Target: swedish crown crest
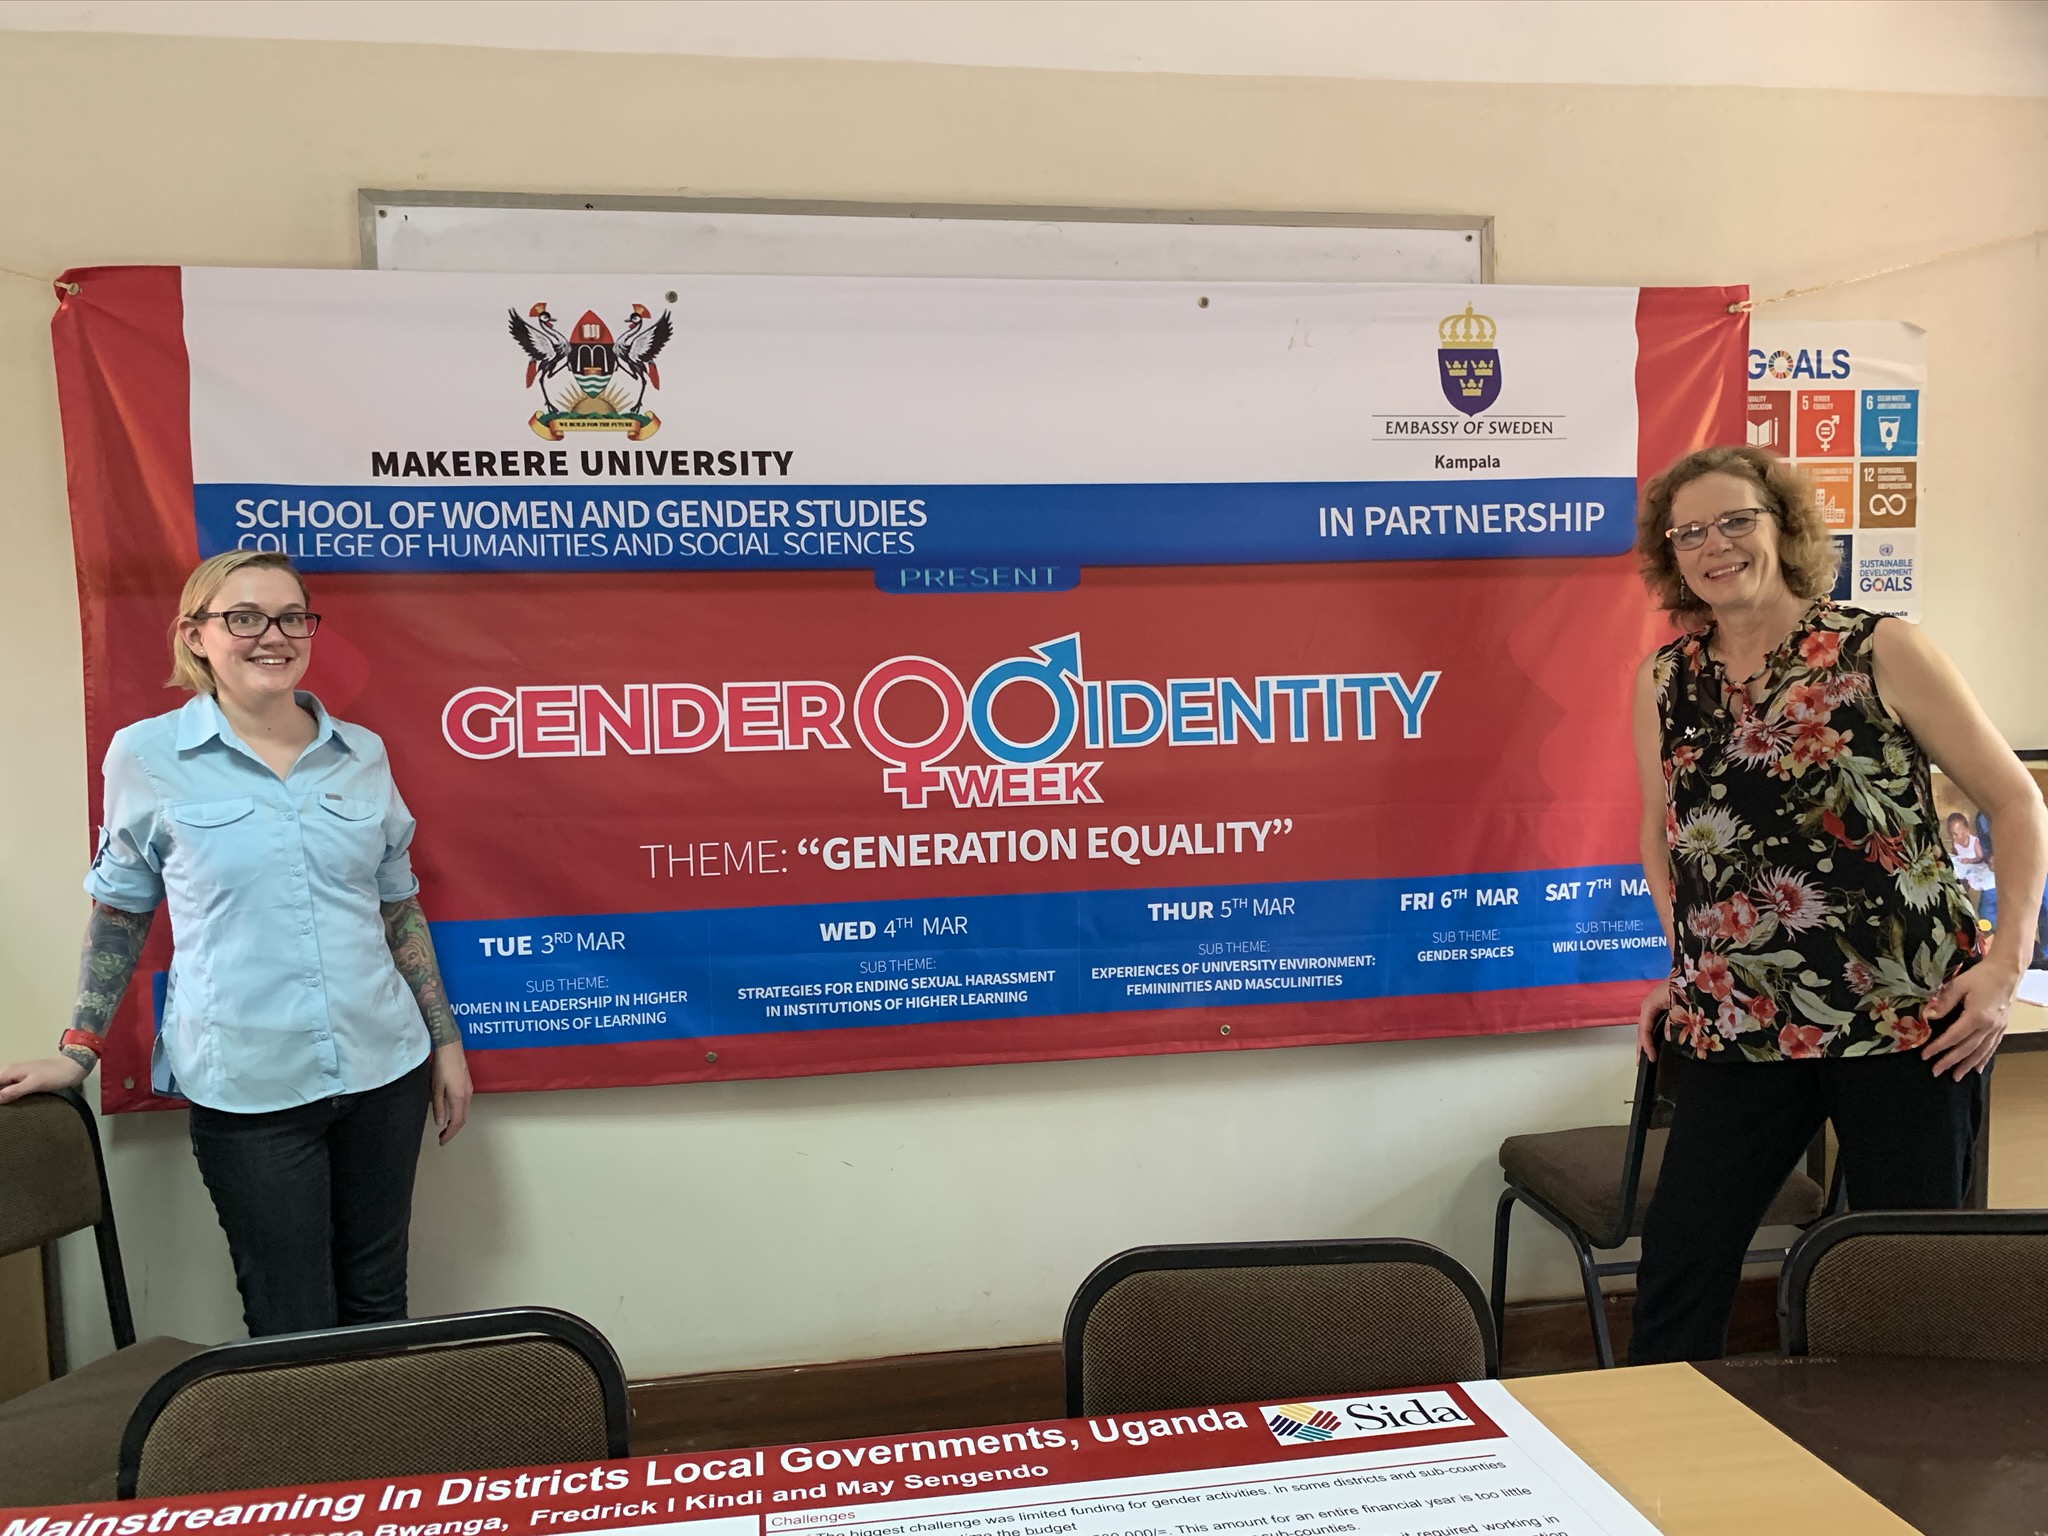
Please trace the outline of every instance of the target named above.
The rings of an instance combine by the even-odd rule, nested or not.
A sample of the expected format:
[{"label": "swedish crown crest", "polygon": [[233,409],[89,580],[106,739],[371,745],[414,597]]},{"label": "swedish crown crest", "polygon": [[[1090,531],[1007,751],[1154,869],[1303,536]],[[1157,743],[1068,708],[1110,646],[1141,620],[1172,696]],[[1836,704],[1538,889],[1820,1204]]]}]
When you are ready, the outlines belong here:
[{"label": "swedish crown crest", "polygon": [[1491,317],[1476,313],[1469,302],[1462,313],[1444,317],[1439,326],[1440,346],[1461,348],[1478,347],[1492,348],[1496,340],[1497,326]]},{"label": "swedish crown crest", "polygon": [[1491,406],[1498,398],[1501,382],[1499,353],[1496,349],[1497,325],[1491,317],[1476,313],[1469,302],[1461,313],[1447,316],[1439,324],[1439,362],[1442,387],[1447,400],[1455,409],[1467,415],[1475,415]]}]

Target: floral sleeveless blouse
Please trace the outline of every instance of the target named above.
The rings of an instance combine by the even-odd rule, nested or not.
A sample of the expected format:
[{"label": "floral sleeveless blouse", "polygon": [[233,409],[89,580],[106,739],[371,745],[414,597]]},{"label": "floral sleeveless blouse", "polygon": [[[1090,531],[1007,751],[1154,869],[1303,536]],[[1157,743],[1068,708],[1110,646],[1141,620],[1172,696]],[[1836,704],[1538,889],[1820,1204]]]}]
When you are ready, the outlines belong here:
[{"label": "floral sleeveless blouse", "polygon": [[1880,616],[1821,600],[1767,662],[1761,703],[1709,654],[1710,632],[1683,637],[1659,650],[1652,668],[1658,706],[1682,1001],[1668,1014],[1667,1035],[1699,1057],[1759,1061],[1888,1053],[1920,1047],[1931,1033],[1923,1011],[1932,992],[1981,953],[1974,909],[1939,840],[1926,755],[1876,695],[1869,644]]}]

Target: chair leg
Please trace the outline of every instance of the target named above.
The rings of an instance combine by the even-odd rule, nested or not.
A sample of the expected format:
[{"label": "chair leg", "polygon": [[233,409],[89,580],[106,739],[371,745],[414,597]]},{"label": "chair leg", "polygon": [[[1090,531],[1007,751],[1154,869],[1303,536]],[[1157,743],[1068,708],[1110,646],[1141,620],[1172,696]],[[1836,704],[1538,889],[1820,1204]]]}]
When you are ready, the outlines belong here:
[{"label": "chair leg", "polygon": [[1514,1190],[1510,1188],[1503,1191],[1497,1206],[1489,1297],[1496,1335],[1496,1344],[1505,1359],[1505,1297],[1508,1249],[1512,1211],[1517,1198]]},{"label": "chair leg", "polygon": [[1610,1334],[1605,1315],[1604,1295],[1595,1267],[1591,1248],[1574,1238],[1573,1246],[1579,1265],[1589,1313],[1597,1361],[1600,1368],[1612,1368],[1616,1363]]}]

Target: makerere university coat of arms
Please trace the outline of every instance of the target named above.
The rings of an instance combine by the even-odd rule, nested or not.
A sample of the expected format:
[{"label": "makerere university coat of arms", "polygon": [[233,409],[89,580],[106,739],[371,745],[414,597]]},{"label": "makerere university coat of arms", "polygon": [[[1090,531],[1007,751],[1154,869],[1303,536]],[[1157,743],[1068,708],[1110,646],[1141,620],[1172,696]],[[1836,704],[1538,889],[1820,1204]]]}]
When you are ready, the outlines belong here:
[{"label": "makerere university coat of arms", "polygon": [[564,335],[544,302],[533,304],[525,317],[508,309],[509,332],[527,356],[526,386],[540,389],[543,405],[528,421],[537,436],[560,442],[568,431],[624,431],[634,442],[650,437],[660,428],[659,418],[643,408],[648,387],[661,388],[657,358],[673,334],[670,311],[656,318],[646,306],[635,302],[617,339],[598,313],[588,309]]}]

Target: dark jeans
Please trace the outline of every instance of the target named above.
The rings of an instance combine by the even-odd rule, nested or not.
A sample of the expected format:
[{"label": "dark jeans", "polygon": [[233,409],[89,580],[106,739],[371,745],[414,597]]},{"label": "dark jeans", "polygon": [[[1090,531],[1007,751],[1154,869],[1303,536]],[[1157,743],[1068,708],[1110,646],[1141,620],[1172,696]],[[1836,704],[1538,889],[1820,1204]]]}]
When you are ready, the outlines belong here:
[{"label": "dark jeans", "polygon": [[1826,1120],[1834,1124],[1846,1200],[1859,1210],[1946,1209],[1961,1207],[1971,1182],[1973,1147],[1983,1118],[1989,1073],[1936,1077],[1918,1051],[1847,1059],[1697,1064],[1679,1082],[1669,1139],[1644,1227],[1629,1364],[1720,1358],[1745,1253],[1767,1208]]},{"label": "dark jeans", "polygon": [[274,1112],[239,1114],[192,1106],[189,1127],[194,1153],[227,1238],[250,1337],[404,1318],[407,1309],[406,1276],[412,1193],[430,1094],[430,1060],[386,1086]]}]

